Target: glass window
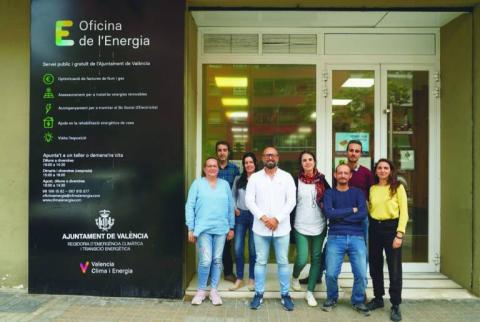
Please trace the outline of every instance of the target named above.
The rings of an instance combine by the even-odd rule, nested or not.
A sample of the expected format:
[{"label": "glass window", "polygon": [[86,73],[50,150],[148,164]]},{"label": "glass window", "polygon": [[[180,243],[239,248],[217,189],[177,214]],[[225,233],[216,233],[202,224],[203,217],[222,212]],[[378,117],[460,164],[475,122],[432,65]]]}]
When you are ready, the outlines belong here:
[{"label": "glass window", "polygon": [[362,142],[362,155],[359,162],[364,166],[371,169],[374,155],[374,100],[375,86],[374,81],[375,71],[336,70],[332,71],[332,134],[333,142],[332,146],[333,164],[333,168],[340,163],[346,163],[346,150],[348,141],[355,139]]},{"label": "glass window", "polygon": [[203,96],[203,141],[202,152],[203,160],[206,156],[215,155],[215,143],[220,140],[226,140],[232,144],[233,154],[231,159],[240,161],[243,154],[248,151],[255,152],[260,161],[261,153],[265,147],[273,145],[280,151],[280,167],[294,175],[297,171],[298,165],[297,161],[298,155],[301,151],[306,149],[315,152],[316,140],[315,127],[316,121],[316,92],[315,65],[243,65],[227,64],[215,65],[204,65]]},{"label": "glass window", "polygon": [[428,262],[428,152],[429,128],[428,124],[429,80],[428,71],[387,71],[387,89],[389,112],[388,117],[389,159],[393,160],[398,172],[399,179],[405,187],[408,195],[409,213],[409,221],[407,227],[406,237],[403,247],[402,255],[405,262]]}]

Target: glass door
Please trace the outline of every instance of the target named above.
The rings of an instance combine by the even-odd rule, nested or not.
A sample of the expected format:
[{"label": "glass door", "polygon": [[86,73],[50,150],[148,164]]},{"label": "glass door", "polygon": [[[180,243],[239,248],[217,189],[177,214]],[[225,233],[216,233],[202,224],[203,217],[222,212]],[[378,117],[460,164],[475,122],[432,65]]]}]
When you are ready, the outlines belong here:
[{"label": "glass door", "polygon": [[[409,218],[402,256],[405,270],[423,272],[438,271],[435,258],[438,258],[438,242],[434,236],[439,234],[439,218],[432,215],[432,207],[435,207],[436,191],[429,189],[436,170],[430,156],[431,122],[430,116],[432,71],[427,68],[406,68],[401,66],[331,65],[327,67],[326,123],[331,165],[331,176],[336,165],[347,162],[346,148],[349,140],[360,140],[363,149],[359,164],[373,170],[375,161],[382,157],[387,157],[393,161],[398,171],[398,177],[407,190],[409,207]],[[344,265],[342,271],[350,271],[350,265]]]},{"label": "glass door", "polygon": [[382,66],[382,82],[383,88],[382,95],[382,120],[384,124],[381,128],[386,141],[383,147],[384,153],[393,162],[396,167],[399,179],[406,189],[408,197],[409,220],[407,226],[402,255],[406,268],[411,271],[438,271],[439,248],[435,236],[439,234],[438,226],[439,216],[434,216],[436,207],[434,202],[436,193],[430,186],[437,168],[430,156],[432,121],[430,116],[432,108],[432,71],[427,68],[396,66]]}]

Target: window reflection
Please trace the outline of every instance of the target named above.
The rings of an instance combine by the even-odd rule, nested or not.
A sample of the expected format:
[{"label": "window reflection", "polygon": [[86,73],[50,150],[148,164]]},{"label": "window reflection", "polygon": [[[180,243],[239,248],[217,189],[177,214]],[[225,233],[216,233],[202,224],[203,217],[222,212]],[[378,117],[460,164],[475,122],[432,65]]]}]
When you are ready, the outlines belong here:
[{"label": "window reflection", "polygon": [[363,150],[359,163],[371,170],[374,153],[374,90],[375,86],[374,81],[374,71],[366,71],[334,70],[332,74],[332,129],[333,145],[332,143],[333,167],[346,161],[346,150],[348,141],[354,139],[362,142]]},{"label": "window reflection", "polygon": [[428,71],[388,71],[387,82],[389,113],[388,131],[389,137],[389,158],[393,160],[398,172],[399,179],[404,185],[407,191],[409,208],[409,221],[402,253],[404,262],[428,262],[428,256],[428,119]]},{"label": "window reflection", "polygon": [[226,140],[232,144],[234,160],[240,160],[244,152],[253,150],[259,157],[264,147],[272,145],[276,146],[280,153],[280,167],[292,173],[296,173],[298,165],[297,161],[298,153],[305,149],[315,151],[316,94],[315,65],[245,65],[223,64],[221,65],[204,65],[203,138],[203,159],[208,155],[214,155],[215,143],[219,140]]}]

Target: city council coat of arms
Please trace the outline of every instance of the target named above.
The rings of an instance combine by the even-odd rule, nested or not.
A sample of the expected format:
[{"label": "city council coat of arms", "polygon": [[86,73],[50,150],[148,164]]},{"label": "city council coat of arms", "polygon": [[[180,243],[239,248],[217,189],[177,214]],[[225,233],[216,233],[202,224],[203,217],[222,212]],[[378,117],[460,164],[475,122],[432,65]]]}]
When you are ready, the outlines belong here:
[{"label": "city council coat of arms", "polygon": [[107,230],[111,229],[114,224],[115,220],[114,218],[110,217],[110,210],[108,210],[104,209],[99,211],[99,215],[101,216],[95,219],[96,224],[100,230],[105,231],[109,231]]}]

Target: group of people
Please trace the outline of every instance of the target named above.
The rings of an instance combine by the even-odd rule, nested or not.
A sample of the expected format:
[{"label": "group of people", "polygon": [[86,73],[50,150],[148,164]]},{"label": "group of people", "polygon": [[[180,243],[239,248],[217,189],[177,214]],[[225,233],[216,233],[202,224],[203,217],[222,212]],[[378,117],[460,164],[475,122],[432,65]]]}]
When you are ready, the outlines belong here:
[{"label": "group of people", "polygon": [[[213,305],[222,305],[222,300],[217,291],[223,265],[225,279],[234,283],[230,289],[235,290],[244,286],[244,259],[245,237],[248,232],[248,245],[249,273],[248,288],[256,292],[249,306],[253,309],[259,309],[263,301],[266,272],[270,248],[273,243],[282,304],[286,311],[294,310],[294,304],[289,294],[290,287],[297,292],[301,290],[299,277],[310,256],[311,262],[305,299],[310,306],[318,306],[313,291],[324,270],[328,297],[321,308],[327,312],[336,306],[338,299],[338,279],[345,254],[349,257],[354,279],[351,301],[353,308],[366,316],[372,310],[384,307],[383,251],[385,251],[390,280],[391,320],[401,321],[402,262],[401,250],[408,218],[407,198],[405,189],[398,181],[393,163],[386,159],[377,160],[373,173],[359,164],[362,151],[361,141],[351,140],[347,146],[347,163],[341,164],[335,168],[333,189],[328,183],[323,174],[318,171],[315,156],[312,152],[304,151],[299,154],[299,174],[295,179],[287,172],[278,167],[279,153],[275,147],[266,147],[262,153],[263,169],[259,170],[255,154],[248,152],[242,157],[243,173],[229,160],[230,152],[229,144],[224,141],[217,142],[216,147],[217,156],[208,158],[204,161],[203,176],[191,184],[185,208],[189,242],[196,243],[198,256],[198,290],[191,303],[195,305],[201,304],[208,295]],[[296,250],[296,257],[292,274],[289,268],[288,254],[292,224]],[[366,293],[368,264],[373,284],[374,298],[367,302]],[[233,273],[233,262],[230,250],[232,239],[234,243],[237,277]],[[206,287],[210,278],[210,292]]]}]

